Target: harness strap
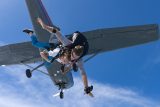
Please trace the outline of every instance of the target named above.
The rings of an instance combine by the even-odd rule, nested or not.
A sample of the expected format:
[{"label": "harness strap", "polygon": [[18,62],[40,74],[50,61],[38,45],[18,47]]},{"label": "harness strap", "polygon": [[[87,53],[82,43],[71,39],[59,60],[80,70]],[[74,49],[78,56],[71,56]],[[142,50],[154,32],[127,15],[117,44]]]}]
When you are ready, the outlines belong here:
[{"label": "harness strap", "polygon": [[66,52],[66,50],[71,51],[69,49],[64,47],[61,45],[57,46],[61,49],[60,50],[56,56],[52,58],[51,63],[56,59],[58,58]]}]

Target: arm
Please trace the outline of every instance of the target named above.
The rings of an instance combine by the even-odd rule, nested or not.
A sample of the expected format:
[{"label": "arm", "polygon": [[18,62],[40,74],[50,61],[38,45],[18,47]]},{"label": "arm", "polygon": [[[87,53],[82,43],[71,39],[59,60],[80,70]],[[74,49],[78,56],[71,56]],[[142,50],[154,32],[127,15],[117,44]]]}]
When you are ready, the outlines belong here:
[{"label": "arm", "polygon": [[47,25],[39,18],[37,18],[37,22],[41,25],[41,27],[51,33],[53,33],[53,30],[56,30],[55,33],[56,36],[59,41],[65,46],[66,46],[72,43],[72,41],[71,41],[67,38],[63,36],[62,36],[61,32],[57,29],[53,27]]},{"label": "arm", "polygon": [[76,63],[80,70],[80,71],[82,78],[84,86],[84,87],[88,87],[88,82],[87,75],[84,68],[83,63],[83,62],[84,61],[80,60]]}]

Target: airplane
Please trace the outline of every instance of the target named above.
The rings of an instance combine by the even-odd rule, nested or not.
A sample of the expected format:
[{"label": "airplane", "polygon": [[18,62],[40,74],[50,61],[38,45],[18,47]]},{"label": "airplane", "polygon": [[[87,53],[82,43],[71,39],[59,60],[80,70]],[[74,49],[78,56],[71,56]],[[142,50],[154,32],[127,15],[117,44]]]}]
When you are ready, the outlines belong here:
[{"label": "airplane", "polygon": [[[88,61],[100,53],[111,51],[118,49],[139,45],[159,40],[159,28],[158,24],[150,24],[146,25],[142,25],[132,26],[113,28],[107,28],[99,29],[83,32],[81,33],[85,35],[89,44],[89,51],[87,55],[90,56],[84,61],[86,62]],[[39,49],[38,49],[33,46],[32,45],[30,41],[27,42],[19,43],[6,45],[0,47],[0,64],[1,66],[17,64],[22,64],[30,68],[26,70],[26,77],[31,78],[33,71],[39,71],[49,76],[52,80],[54,85],[59,88],[60,92],[59,95],[62,100],[64,96],[63,91],[63,90],[71,88],[74,84],[73,77],[71,72],[66,72],[68,73],[64,74],[60,71],[61,64],[56,61],[55,61],[50,65],[52,66],[46,66],[43,64],[45,63],[42,59],[39,54],[39,52],[43,50]],[[60,30],[60,28],[54,25],[51,20],[41,0],[25,0],[29,13],[33,27],[33,28],[38,39],[43,42],[47,42],[50,40],[51,34],[45,30],[41,28],[39,24],[37,22],[37,18],[40,17],[47,25],[55,27]],[[28,64],[30,63],[34,63],[36,62],[42,62],[41,64],[36,67],[29,66]],[[43,66],[47,67],[46,68],[48,72],[49,73],[46,73],[38,69],[39,68]],[[71,34],[69,35],[64,35],[71,38],[72,34]]]}]

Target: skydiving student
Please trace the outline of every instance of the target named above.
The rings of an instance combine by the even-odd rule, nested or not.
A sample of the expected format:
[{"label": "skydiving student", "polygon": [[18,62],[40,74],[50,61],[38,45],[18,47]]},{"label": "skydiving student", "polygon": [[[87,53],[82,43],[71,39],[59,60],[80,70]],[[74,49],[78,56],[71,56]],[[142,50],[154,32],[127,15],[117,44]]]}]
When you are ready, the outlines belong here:
[{"label": "skydiving student", "polygon": [[[84,68],[83,63],[82,57],[87,54],[89,48],[87,40],[83,34],[77,31],[73,33],[72,37],[72,41],[70,40],[66,37],[62,36],[62,35],[59,30],[53,27],[47,25],[39,18],[38,17],[37,21],[41,26],[44,29],[51,33],[54,33],[59,41],[64,45],[62,46],[64,46],[71,50],[71,62],[70,62],[73,66],[74,70],[78,70],[76,68],[77,65],[78,67],[80,70],[80,71],[82,78],[84,86],[84,90],[86,94],[91,94],[89,95],[93,96],[91,93],[92,89],[93,91],[93,86],[88,86],[88,81],[86,73]],[[78,55],[73,52],[72,51],[76,48],[77,45],[81,46],[82,50],[81,49],[82,53]]]},{"label": "skydiving student", "polygon": [[[60,48],[55,45],[57,44],[49,43],[40,42],[36,39],[38,38],[34,35],[33,36],[34,31],[27,29],[26,29],[22,31],[26,33],[31,37],[32,45],[38,48],[45,49],[43,52],[40,52],[41,57],[47,61],[48,62],[57,56],[60,51]],[[64,52],[57,57],[56,59],[59,63],[64,64],[68,64],[71,59],[70,60],[71,54],[67,51]]]}]

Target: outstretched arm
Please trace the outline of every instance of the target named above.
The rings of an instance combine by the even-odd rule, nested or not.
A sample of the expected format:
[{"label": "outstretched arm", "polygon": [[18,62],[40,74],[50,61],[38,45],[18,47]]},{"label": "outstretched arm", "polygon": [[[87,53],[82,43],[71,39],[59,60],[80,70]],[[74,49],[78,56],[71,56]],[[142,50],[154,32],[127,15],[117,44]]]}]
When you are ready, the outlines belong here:
[{"label": "outstretched arm", "polygon": [[39,18],[37,18],[37,22],[41,25],[41,27],[51,33],[55,33],[56,36],[59,41],[65,46],[66,46],[72,43],[72,41],[71,41],[67,38],[63,36],[62,36],[61,32],[57,29],[53,27],[47,25]]},{"label": "outstretched arm", "polygon": [[81,75],[82,77],[83,83],[85,88],[88,87],[88,81],[86,72],[83,65],[83,61],[81,60],[80,60],[76,63],[80,70]]}]

